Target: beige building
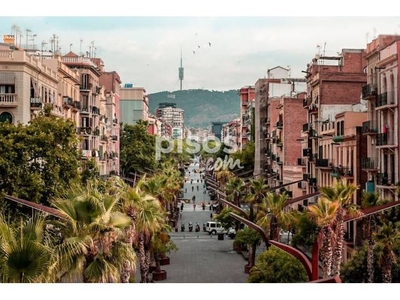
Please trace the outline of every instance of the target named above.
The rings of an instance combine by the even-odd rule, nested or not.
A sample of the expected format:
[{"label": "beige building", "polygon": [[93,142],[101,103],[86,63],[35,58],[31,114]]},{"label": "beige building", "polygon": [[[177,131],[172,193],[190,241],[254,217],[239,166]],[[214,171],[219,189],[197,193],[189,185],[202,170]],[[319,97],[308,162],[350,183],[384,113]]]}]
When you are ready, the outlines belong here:
[{"label": "beige building", "polygon": [[23,50],[15,49],[11,44],[0,44],[0,121],[8,120],[15,124],[19,122],[27,124],[46,104],[52,104],[57,115],[62,116],[63,112],[60,103],[55,103],[58,99],[59,77],[57,69],[53,69],[45,65],[37,58],[29,55]]},{"label": "beige building", "polygon": [[398,198],[396,191],[397,185],[400,180],[399,170],[400,166],[399,147],[399,110],[398,105],[399,87],[398,83],[399,77],[398,73],[399,57],[400,37],[395,35],[379,35],[376,39],[372,40],[367,46],[366,61],[367,83],[362,90],[362,97],[368,102],[368,120],[363,123],[363,133],[368,136],[368,154],[362,165],[363,170],[368,174],[369,181],[367,187],[367,191],[377,191],[381,199],[393,201]]}]

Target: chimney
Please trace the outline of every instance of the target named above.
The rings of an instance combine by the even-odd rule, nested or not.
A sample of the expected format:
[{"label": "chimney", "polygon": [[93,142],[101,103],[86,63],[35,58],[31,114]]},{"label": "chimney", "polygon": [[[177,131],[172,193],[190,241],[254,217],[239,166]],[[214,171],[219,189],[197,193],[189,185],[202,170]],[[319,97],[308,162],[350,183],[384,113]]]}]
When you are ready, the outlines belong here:
[{"label": "chimney", "polygon": [[13,35],[4,35],[3,38],[4,43],[8,44],[15,45],[15,36]]}]

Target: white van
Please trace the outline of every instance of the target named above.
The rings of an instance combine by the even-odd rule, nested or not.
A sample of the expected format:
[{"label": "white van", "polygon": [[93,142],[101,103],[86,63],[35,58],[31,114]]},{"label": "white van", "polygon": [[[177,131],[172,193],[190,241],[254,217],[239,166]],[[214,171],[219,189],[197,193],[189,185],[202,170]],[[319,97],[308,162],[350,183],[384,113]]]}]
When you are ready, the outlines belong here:
[{"label": "white van", "polygon": [[225,231],[225,230],[220,222],[219,222],[210,221],[206,223],[206,232],[213,235],[220,233],[224,233]]}]

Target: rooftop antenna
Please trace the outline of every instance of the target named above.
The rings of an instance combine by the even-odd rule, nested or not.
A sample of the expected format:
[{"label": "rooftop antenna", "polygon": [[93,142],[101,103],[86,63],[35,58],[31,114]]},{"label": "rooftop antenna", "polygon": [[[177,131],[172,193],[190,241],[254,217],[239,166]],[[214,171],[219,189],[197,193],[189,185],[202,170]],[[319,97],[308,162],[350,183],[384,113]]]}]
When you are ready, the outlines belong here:
[{"label": "rooftop antenna", "polygon": [[49,43],[46,43],[48,42],[42,41],[41,46],[41,51],[42,61],[43,59],[43,46]]},{"label": "rooftop antenna", "polygon": [[70,51],[71,53],[71,49],[73,44],[71,42],[70,47]]},{"label": "rooftop antenna", "polygon": [[31,33],[31,30],[30,29],[26,29],[26,43],[25,47],[28,47],[28,37],[30,31]]}]

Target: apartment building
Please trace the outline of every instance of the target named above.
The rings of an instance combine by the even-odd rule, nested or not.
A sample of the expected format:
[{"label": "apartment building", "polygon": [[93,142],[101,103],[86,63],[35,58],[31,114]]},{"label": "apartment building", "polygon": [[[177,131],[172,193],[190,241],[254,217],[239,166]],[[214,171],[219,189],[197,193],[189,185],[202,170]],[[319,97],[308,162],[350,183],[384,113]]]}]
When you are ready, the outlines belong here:
[{"label": "apartment building", "polygon": [[172,129],[171,137],[175,139],[180,139],[185,138],[186,132],[185,134],[184,117],[184,110],[176,107],[176,103],[160,103],[156,111],[156,116],[166,123],[170,125]]},{"label": "apartment building", "polygon": [[[305,93],[300,93],[293,97],[282,97],[270,99],[270,122],[268,130],[272,133],[266,132],[264,134],[266,144],[267,154],[266,152],[267,177],[270,177],[269,182],[270,186],[277,186],[302,180],[304,168],[303,160],[298,156],[301,151],[301,144],[298,139],[298,130],[306,120],[306,112],[302,110],[303,100],[305,97]],[[286,187],[285,189],[289,197],[298,197],[304,195],[305,192],[300,184],[294,184]]]},{"label": "apartment building", "polygon": [[[12,36],[5,36],[6,43],[0,44],[0,65],[1,69],[0,76],[0,122],[8,121],[15,124],[18,122],[26,124],[37,115],[37,114],[46,104],[53,105],[58,96],[59,82],[58,70],[46,66],[39,58],[31,56],[22,49],[17,49],[14,45]],[[62,111],[57,107],[57,112],[61,117]],[[70,73],[73,78],[75,76]]]},{"label": "apartment building", "polygon": [[238,151],[240,148],[239,144],[241,143],[241,125],[240,118],[238,118],[233,120],[222,125],[222,141],[227,145],[231,147],[234,152]]},{"label": "apartment building", "polygon": [[161,127],[162,123],[160,119],[155,116],[156,115],[149,114],[148,119],[149,124],[148,128],[148,132],[149,134],[154,135],[161,136]]},{"label": "apartment building", "polygon": [[128,83],[124,85],[124,87],[120,88],[120,100],[121,122],[124,124],[136,124],[139,120],[148,121],[149,105],[149,99],[147,94],[145,88],[141,87],[134,87],[132,83]]},{"label": "apartment building", "polygon": [[255,86],[244,86],[239,90],[240,106],[240,113],[241,127],[239,139],[239,149],[242,150],[245,146],[247,142],[251,140],[251,131],[252,117],[254,109],[255,97]]},{"label": "apartment building", "polygon": [[382,199],[392,201],[398,198],[396,191],[397,185],[400,180],[399,173],[399,94],[398,73],[400,41],[400,37],[393,35],[380,35],[368,44],[365,57],[366,61],[367,84],[362,89],[362,98],[368,101],[368,120],[363,123],[362,132],[367,136],[368,142],[367,156],[362,163],[362,170],[367,173],[368,181],[366,189],[369,191],[377,191]]},{"label": "apartment building", "polygon": [[[254,123],[255,155],[254,176],[263,176],[269,178],[277,175],[271,173],[272,166],[266,154],[270,152],[270,140],[268,140],[272,133],[276,124],[271,122],[279,116],[278,106],[280,102],[280,97],[284,96],[289,97],[297,92],[303,91],[305,79],[303,78],[290,78],[290,70],[279,66],[278,66],[268,70],[266,78],[259,79],[255,84],[255,108]],[[296,118],[296,114],[292,117]],[[274,182],[269,183],[274,184]]]},{"label": "apartment building", "polygon": [[[339,55],[330,57],[317,55],[314,57],[311,63],[307,65],[306,77],[307,83],[307,97],[303,101],[303,107],[306,111],[307,115],[306,123],[303,124],[301,135],[302,143],[302,154],[305,165],[305,171],[304,178],[309,183],[306,187],[308,195],[316,190],[318,186],[327,185],[331,185],[333,181],[332,173],[328,162],[335,150],[337,146],[332,138],[332,133],[335,137],[336,123],[335,117],[344,112],[354,112],[366,110],[360,102],[362,86],[366,83],[366,75],[363,71],[365,50],[355,49],[343,49]],[[353,127],[361,124],[356,124],[348,121],[349,127]],[[347,164],[341,167],[349,167],[346,160],[342,162]],[[337,161],[334,167],[340,166]],[[361,123],[362,118],[356,118]],[[341,130],[340,135],[345,134]]]}]

